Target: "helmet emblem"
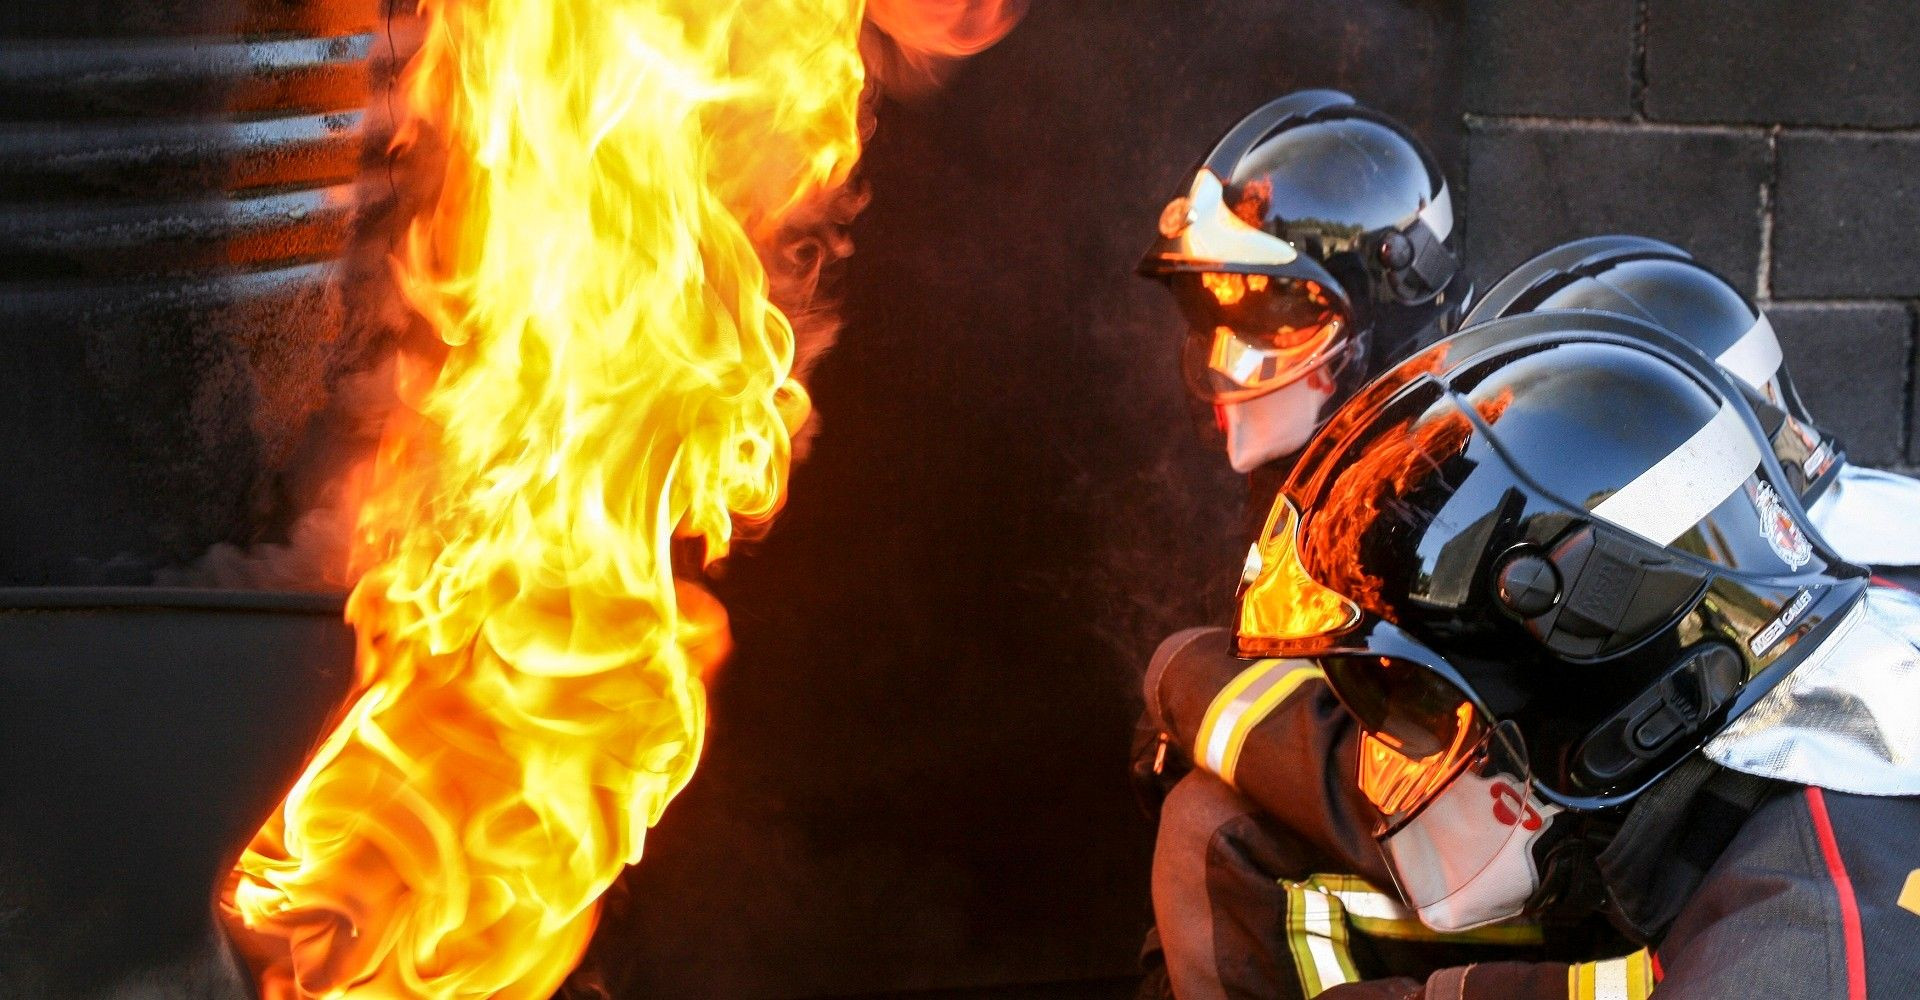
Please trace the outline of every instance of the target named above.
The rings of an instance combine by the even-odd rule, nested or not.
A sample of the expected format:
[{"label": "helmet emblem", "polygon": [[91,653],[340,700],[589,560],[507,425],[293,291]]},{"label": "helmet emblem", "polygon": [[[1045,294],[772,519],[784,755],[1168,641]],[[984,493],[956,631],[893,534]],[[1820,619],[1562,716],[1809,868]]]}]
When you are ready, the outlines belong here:
[{"label": "helmet emblem", "polygon": [[1493,801],[1492,812],[1495,819],[1504,826],[1518,825],[1530,832],[1539,830],[1543,820],[1516,788],[1503,781],[1496,781],[1489,786],[1489,793]]},{"label": "helmet emblem", "polygon": [[1749,493],[1759,516],[1762,534],[1778,556],[1792,569],[1799,569],[1811,560],[1812,552],[1809,540],[1782,503],[1778,495],[1769,483],[1750,479]]}]

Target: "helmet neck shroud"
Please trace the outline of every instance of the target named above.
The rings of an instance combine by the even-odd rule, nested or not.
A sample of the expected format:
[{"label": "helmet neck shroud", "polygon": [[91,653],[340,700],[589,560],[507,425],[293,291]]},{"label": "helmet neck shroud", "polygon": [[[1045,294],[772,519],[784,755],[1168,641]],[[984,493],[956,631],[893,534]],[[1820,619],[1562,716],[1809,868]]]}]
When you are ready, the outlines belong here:
[{"label": "helmet neck shroud", "polygon": [[[1562,312],[1527,315],[1478,326],[1416,355],[1362,390],[1302,452],[1275,510],[1292,539],[1263,539],[1262,553],[1277,575],[1290,559],[1311,583],[1291,588],[1256,581],[1243,598],[1239,644],[1242,655],[1318,655],[1350,709],[1379,696],[1382,670],[1391,662],[1444,673],[1487,718],[1517,728],[1541,796],[1566,808],[1592,810],[1623,804],[1670,770],[1792,668],[1861,596],[1865,572],[1839,561],[1813,533],[1741,392],[1716,365],[1661,329],[1617,315]],[[1348,624],[1273,625],[1285,617],[1258,603],[1324,599],[1331,592],[1354,610]]]}]

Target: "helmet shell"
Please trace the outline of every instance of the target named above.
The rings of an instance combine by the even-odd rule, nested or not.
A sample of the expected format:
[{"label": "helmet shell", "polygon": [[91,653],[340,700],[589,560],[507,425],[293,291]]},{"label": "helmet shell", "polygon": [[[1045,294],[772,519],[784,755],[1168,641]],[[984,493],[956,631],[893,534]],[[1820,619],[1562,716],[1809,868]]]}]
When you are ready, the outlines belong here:
[{"label": "helmet shell", "polygon": [[1501,279],[1473,309],[1462,325],[1472,325],[1496,318],[1565,309],[1600,310],[1647,320],[1680,338],[1748,385],[1776,415],[1762,414],[1768,436],[1792,487],[1809,506],[1833,482],[1845,460],[1841,442],[1815,425],[1796,390],[1771,324],[1757,304],[1679,247],[1638,236],[1602,236],[1573,241],[1540,254]]},{"label": "helmet shell", "polygon": [[[1421,334],[1452,331],[1472,290],[1460,262],[1460,245],[1449,186],[1431,153],[1405,126],[1337,91],[1316,90],[1286,95],[1253,112],[1226,133],[1200,167],[1193,186],[1169,205],[1161,220],[1161,235],[1142,261],[1141,273],[1162,278],[1183,273],[1218,271],[1311,280],[1333,286],[1345,303],[1354,333],[1371,332],[1373,356],[1381,362],[1400,357]],[[1232,219],[1270,242],[1196,238],[1206,229],[1213,197]]]},{"label": "helmet shell", "polygon": [[[1307,445],[1280,500],[1300,514],[1294,551],[1308,578],[1356,605],[1362,621],[1385,622],[1426,647],[1489,714],[1518,727],[1542,791],[1565,807],[1598,808],[1628,800],[1708,739],[1784,674],[1861,594],[1865,572],[1834,557],[1812,531],[1742,393],[1724,373],[1658,327],[1616,315],[1559,310],[1482,324],[1420,352],[1363,390]],[[1313,647],[1264,648],[1244,624],[1255,619],[1242,607],[1242,655],[1353,655],[1338,634]]]}]

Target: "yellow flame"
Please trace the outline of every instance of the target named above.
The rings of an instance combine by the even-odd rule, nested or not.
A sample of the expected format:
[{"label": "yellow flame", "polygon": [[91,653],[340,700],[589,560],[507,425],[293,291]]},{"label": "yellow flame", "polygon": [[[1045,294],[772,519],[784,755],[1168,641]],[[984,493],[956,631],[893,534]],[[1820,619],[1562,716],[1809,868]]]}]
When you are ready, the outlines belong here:
[{"label": "yellow flame", "polygon": [[1254,576],[1241,595],[1236,636],[1239,655],[1255,657],[1286,649],[1288,643],[1338,634],[1356,624],[1360,615],[1353,601],[1317,582],[1302,564],[1299,549],[1299,517],[1289,497],[1279,495],[1249,566]]},{"label": "yellow flame", "polygon": [[403,358],[399,388],[408,416],[388,425],[357,526],[358,579],[347,612],[359,635],[358,694],[287,799],[240,860],[226,903],[268,998],[548,997],[579,958],[596,921],[597,898],[642,849],[645,831],[690,778],[706,723],[702,677],[726,651],[725,616],[712,598],[674,574],[674,553],[709,560],[725,555],[737,521],[769,518],[781,504],[792,434],[807,415],[807,396],[791,375],[795,342],[758,255],[791,215],[844,183],[858,154],[863,0],[422,0],[429,33],[406,78],[406,139],[432,138],[448,155],[438,204],[415,222],[397,270],[401,287],[441,340],[435,352]]}]

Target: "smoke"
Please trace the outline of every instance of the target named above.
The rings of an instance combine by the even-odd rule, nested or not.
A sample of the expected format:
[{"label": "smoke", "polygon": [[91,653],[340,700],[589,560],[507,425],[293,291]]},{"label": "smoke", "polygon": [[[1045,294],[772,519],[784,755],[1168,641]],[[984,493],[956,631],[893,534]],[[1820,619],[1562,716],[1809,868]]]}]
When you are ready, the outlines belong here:
[{"label": "smoke", "polygon": [[246,545],[218,543],[192,564],[159,570],[154,574],[153,585],[256,590],[341,592],[353,585],[348,557],[363,479],[361,470],[368,462],[387,416],[399,403],[393,392],[392,360],[345,377],[308,434],[304,453],[282,477],[281,489],[308,499],[287,507],[299,511],[284,531],[285,539]]},{"label": "smoke", "polygon": [[[202,588],[339,592],[350,589],[354,578],[348,562],[365,469],[369,466],[387,420],[401,405],[395,390],[396,363],[402,351],[426,357],[441,349],[427,325],[408,308],[398,289],[392,265],[408,222],[436,201],[443,173],[444,149],[429,136],[398,145],[394,140],[399,109],[391,87],[420,41],[420,23],[407,2],[384,2],[388,23],[373,66],[380,78],[370,105],[354,195],[357,207],[330,283],[330,297],[340,303],[333,330],[307,330],[312,337],[333,342],[324,379],[308,379],[296,388],[318,396],[307,403],[309,414],[296,441],[281,449],[259,490],[265,497],[251,541],[217,543],[192,562],[155,571],[152,585]],[[256,377],[263,398],[282,394],[268,371]]]}]

